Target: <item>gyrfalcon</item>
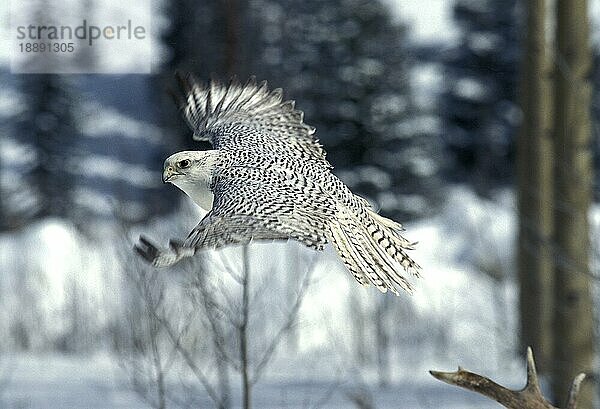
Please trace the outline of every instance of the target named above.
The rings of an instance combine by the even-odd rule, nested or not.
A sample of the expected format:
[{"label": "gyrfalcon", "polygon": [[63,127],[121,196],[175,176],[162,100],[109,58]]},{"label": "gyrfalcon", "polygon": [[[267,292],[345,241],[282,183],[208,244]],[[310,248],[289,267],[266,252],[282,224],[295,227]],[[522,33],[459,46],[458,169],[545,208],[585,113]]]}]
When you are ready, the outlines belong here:
[{"label": "gyrfalcon", "polygon": [[407,254],[415,245],[403,237],[401,224],[379,215],[367,200],[352,193],[348,187],[331,172],[332,167],[325,157],[325,151],[314,135],[315,128],[303,123],[303,112],[296,110],[294,101],[282,101],[282,89],[269,90],[266,81],[259,83],[252,77],[243,85],[233,79],[227,85],[213,80],[205,86],[189,75],[179,78],[184,94],[177,102],[193,134],[193,140],[210,142],[214,149],[203,151],[184,151],[173,154],[164,162],[163,181],[174,184],[208,213],[183,241],[171,240],[168,248],[158,248],[142,235],[135,248],[140,255],[156,267],[171,266],[183,258],[191,256],[199,249],[245,244],[255,240],[296,240],[315,250],[321,250],[331,242],[344,264],[358,282],[366,286],[372,284],[382,292],[389,290],[398,295],[397,286],[411,293],[412,288],[402,271],[418,276],[420,268]]}]

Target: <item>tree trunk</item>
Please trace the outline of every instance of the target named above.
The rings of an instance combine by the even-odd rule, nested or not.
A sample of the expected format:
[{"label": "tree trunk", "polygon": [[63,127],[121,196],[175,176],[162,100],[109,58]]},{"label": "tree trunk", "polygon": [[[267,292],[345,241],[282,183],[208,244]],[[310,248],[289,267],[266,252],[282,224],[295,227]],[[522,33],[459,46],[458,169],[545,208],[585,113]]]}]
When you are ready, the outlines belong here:
[{"label": "tree trunk", "polygon": [[530,0],[526,2],[527,24],[526,39],[523,56],[523,73],[521,83],[521,101],[523,112],[523,120],[517,145],[518,205],[519,215],[518,258],[518,268],[520,288],[520,317],[521,343],[523,347],[531,345],[538,359],[539,368],[542,373],[548,371],[552,350],[552,328],[553,268],[551,242],[553,227],[553,212],[552,208],[553,190],[553,154],[551,127],[552,117],[551,112],[552,102],[549,75],[550,71],[545,33],[546,29],[546,0]]},{"label": "tree trunk", "polygon": [[[554,395],[558,402],[564,401],[568,394],[568,381],[579,372],[593,373],[594,346],[593,341],[593,306],[590,291],[588,211],[591,199],[592,175],[590,113],[591,87],[587,79],[591,68],[591,58],[589,40],[589,21],[587,13],[588,5],[586,0],[556,0],[556,39],[557,43],[555,93],[555,149],[556,153],[555,204],[556,246],[554,330],[555,341],[555,354],[552,384]],[[579,398],[581,409],[591,409],[595,388],[588,382],[583,385]]]}]

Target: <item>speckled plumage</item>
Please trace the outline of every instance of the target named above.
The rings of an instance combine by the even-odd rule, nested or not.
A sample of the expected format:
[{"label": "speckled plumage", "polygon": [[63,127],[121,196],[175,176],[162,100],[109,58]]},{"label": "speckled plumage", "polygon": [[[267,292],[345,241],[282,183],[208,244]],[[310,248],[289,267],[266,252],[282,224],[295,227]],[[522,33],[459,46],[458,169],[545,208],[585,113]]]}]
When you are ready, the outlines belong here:
[{"label": "speckled plumage", "polygon": [[[314,136],[315,129],[303,123],[303,113],[295,109],[293,101],[283,101],[281,88],[269,92],[266,82],[257,84],[252,77],[244,86],[232,80],[227,86],[214,81],[205,87],[189,76],[180,80],[186,98],[177,100],[195,140],[210,141],[214,150],[179,152],[165,160],[164,179],[179,187],[202,207],[207,207],[208,213],[183,242],[172,240],[169,249],[159,249],[142,236],[135,250],[157,267],[169,266],[205,247],[218,248],[226,245],[245,244],[253,240],[296,240],[313,249],[322,250],[325,244],[331,242],[345,265],[359,283],[366,285],[372,284],[383,292],[389,290],[397,294],[397,286],[411,292],[412,287],[401,272],[406,271],[417,275],[420,268],[406,253],[414,246],[402,236],[402,225],[377,214],[366,200],[354,194],[333,174],[322,147]],[[214,200],[205,197],[210,191],[214,196]]]}]

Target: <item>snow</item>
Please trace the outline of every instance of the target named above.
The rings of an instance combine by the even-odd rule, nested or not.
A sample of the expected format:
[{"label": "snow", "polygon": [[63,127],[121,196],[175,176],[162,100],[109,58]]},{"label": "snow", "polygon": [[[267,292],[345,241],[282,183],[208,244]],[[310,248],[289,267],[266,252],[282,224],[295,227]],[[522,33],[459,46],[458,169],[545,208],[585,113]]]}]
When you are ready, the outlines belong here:
[{"label": "snow", "polygon": [[[407,22],[411,25],[411,36],[413,41],[420,44],[435,43],[442,43],[449,45],[456,43],[459,37],[459,31],[452,21],[452,8],[455,2],[446,0],[385,0],[392,8],[395,13],[395,17],[400,21]],[[592,40],[598,47],[600,44],[600,1],[589,1],[589,11],[592,22]]]},{"label": "snow", "polygon": [[87,101],[83,109],[86,120],[83,125],[82,131],[86,136],[94,138],[104,138],[108,135],[114,134],[118,134],[128,138],[159,143],[164,142],[164,135],[162,135],[160,128],[147,122],[137,120],[129,116],[125,115],[120,111],[112,107],[100,104],[94,101]]},{"label": "snow", "polygon": [[412,29],[411,34],[413,41],[420,43],[437,42],[444,42],[451,43],[457,40],[458,36],[458,32],[452,21],[452,10],[453,2],[446,0],[430,0],[426,1],[418,0],[385,0],[395,12],[398,19],[410,23]]},{"label": "snow", "polygon": [[108,356],[81,357],[57,355],[21,355],[13,357],[11,372],[9,376],[9,388],[0,395],[0,403],[9,407],[35,409],[82,409],[130,409],[147,408],[146,404],[132,391],[123,375]]},{"label": "snow", "polygon": [[[449,190],[446,206],[438,216],[406,226],[408,239],[420,242],[413,255],[423,267],[423,278],[414,281],[416,292],[411,298],[404,293],[393,301],[408,304],[407,315],[400,317],[396,324],[407,330],[406,339],[395,345],[392,357],[392,387],[378,390],[376,373],[371,370],[359,370],[346,360],[351,352],[350,298],[370,309],[384,297],[372,288],[360,288],[347,273],[330,247],[323,253],[317,254],[295,243],[251,244],[252,270],[258,274],[299,274],[311,257],[318,256],[319,265],[300,312],[298,347],[294,352],[283,347],[256,392],[256,407],[311,407],[300,405],[310,396],[324,394],[332,383],[344,381],[328,402],[320,407],[352,407],[345,393],[354,388],[358,372],[363,384],[374,390],[377,407],[390,408],[401,398],[404,408],[444,407],[448,408],[495,407],[484,400],[429,379],[428,369],[452,370],[459,364],[516,387],[523,375],[522,363],[514,357],[516,326],[516,289],[511,279],[514,230],[514,210],[511,192],[501,193],[495,201],[483,201],[467,188],[458,186]],[[103,299],[113,303],[118,300],[118,273],[106,263],[114,243],[90,247],[67,223],[57,220],[46,220],[28,227],[16,238],[12,233],[0,236],[0,271],[16,271],[10,264],[18,261],[19,248],[37,248],[30,258],[34,269],[41,273],[39,295],[47,317],[59,331],[62,312],[68,299],[69,277],[76,278],[100,315],[110,314],[111,306],[102,304]],[[4,401],[12,404],[25,403],[31,408],[46,408],[50,400],[53,408],[87,407],[94,408],[143,407],[127,386],[115,358],[101,354],[90,357],[51,355],[17,356],[18,365],[4,394]],[[179,233],[170,219],[164,219],[142,229],[161,240]],[[239,248],[228,248],[218,252],[210,252],[202,256],[212,258],[215,269],[222,265],[222,257],[235,267],[239,262]],[[255,280],[269,284],[274,304],[283,291],[284,275],[275,280],[266,276]],[[444,330],[446,341],[440,344],[434,339],[440,330]],[[107,281],[106,271],[116,275]],[[3,305],[11,305],[9,300],[2,300]],[[276,314],[268,309],[263,314]],[[422,332],[425,342],[419,341]]]},{"label": "snow", "polygon": [[100,177],[117,181],[121,180],[126,181],[132,185],[144,188],[151,188],[156,186],[156,180],[160,180],[160,172],[150,171],[144,166],[132,164],[118,160],[113,157],[107,156],[96,155],[85,158],[79,158],[70,164],[69,170],[78,175],[83,175],[92,178]]},{"label": "snow", "polygon": [[35,150],[29,145],[18,144],[15,140],[9,137],[7,137],[0,140],[0,156],[3,163],[7,163],[13,165],[21,165],[32,162],[35,158]]},{"label": "snow", "polygon": [[[20,94],[13,89],[3,84],[3,91],[0,95],[0,117],[4,117],[8,118],[16,115],[21,112],[25,105],[22,103]],[[1,67],[1,60],[0,65]]]},{"label": "snow", "polygon": [[488,89],[482,84],[473,79],[467,78],[461,78],[455,85],[455,91],[457,95],[463,98],[470,100],[480,101],[484,99],[487,94]]},{"label": "snow", "polygon": [[[12,358],[9,388],[0,394],[0,405],[13,408],[44,409],[139,409],[150,407],[132,391],[124,374],[109,356],[98,354],[88,357],[81,357],[58,355],[19,355]],[[376,408],[428,409],[442,407],[446,409],[492,409],[498,407],[494,403],[476,395],[446,385],[432,379],[424,383],[406,382],[372,390],[367,387],[330,382],[290,381],[259,383],[254,391],[254,407],[265,409],[304,408],[318,407],[325,409],[355,408],[347,396],[364,388],[372,397]],[[198,407],[213,407],[212,402],[204,395],[200,395]],[[242,408],[234,402],[240,402],[238,390],[233,392],[233,409]]]}]

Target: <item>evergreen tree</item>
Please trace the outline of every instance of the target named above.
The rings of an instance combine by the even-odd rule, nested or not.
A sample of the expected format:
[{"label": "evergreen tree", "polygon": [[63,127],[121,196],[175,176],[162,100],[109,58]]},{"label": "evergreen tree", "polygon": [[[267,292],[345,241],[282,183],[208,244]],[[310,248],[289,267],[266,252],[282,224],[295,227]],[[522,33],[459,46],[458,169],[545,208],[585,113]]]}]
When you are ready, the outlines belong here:
[{"label": "evergreen tree", "polygon": [[169,195],[161,181],[161,167],[167,149],[171,148],[165,135],[170,135],[159,127],[160,108],[157,103],[164,91],[159,94],[156,90],[155,80],[152,76],[132,74],[121,76],[89,75],[79,77],[76,86],[80,102],[75,116],[82,125],[81,132],[73,143],[71,157],[74,189],[73,194],[76,204],[73,208],[75,223],[85,231],[90,220],[110,220],[128,224],[146,221],[154,215],[167,213],[173,210],[174,195]]},{"label": "evergreen tree", "polygon": [[[252,3],[252,10],[265,16],[259,41],[262,71],[257,70],[277,86],[283,86],[288,95],[298,101],[298,107],[305,112],[308,123],[317,127],[317,134],[327,149],[330,161],[336,166],[336,173],[344,179],[352,189],[379,204],[385,215],[404,219],[421,215],[432,206],[428,203],[439,191],[439,186],[435,183],[439,160],[436,150],[435,134],[417,126],[420,115],[414,103],[409,78],[412,62],[409,57],[405,26],[393,24],[387,7],[377,1],[353,0],[340,0],[325,2],[310,0],[301,2],[257,0]],[[418,200],[420,207],[407,195],[425,191],[426,200]]]},{"label": "evergreen tree", "polygon": [[457,0],[454,9],[454,18],[461,31],[459,43],[442,58],[445,66],[444,86],[440,110],[443,121],[442,133],[451,157],[455,163],[456,169],[453,176],[461,180],[467,178],[481,194],[485,194],[498,183],[507,183],[512,176],[515,137],[520,118],[517,100],[519,60],[520,11],[518,7],[518,0]]},{"label": "evergreen tree", "polygon": [[[174,84],[174,72],[179,71],[186,73],[193,73],[198,79],[208,79],[214,76],[224,78],[233,74],[242,74],[240,67],[244,65],[239,55],[239,39],[241,35],[241,22],[246,21],[240,14],[246,1],[224,0],[209,0],[198,2],[191,0],[168,0],[163,7],[169,23],[162,36],[166,57],[161,68],[163,73],[159,78],[160,90],[177,88]],[[164,98],[161,103],[164,108],[163,123],[172,135],[172,145],[184,148],[193,148],[199,146],[192,143],[189,131],[178,114],[171,98]],[[208,148],[208,144],[199,144],[200,147]]]},{"label": "evergreen tree", "polygon": [[33,165],[28,174],[30,184],[34,186],[37,194],[35,217],[67,217],[70,213],[72,202],[72,181],[74,177],[69,171],[71,167],[71,148],[77,132],[73,114],[72,97],[69,93],[70,87],[63,77],[51,74],[34,74],[20,77],[20,89],[23,99],[24,109],[18,116],[15,129],[19,136],[19,141],[25,141],[33,147],[36,157]]},{"label": "evergreen tree", "polygon": [[[440,190],[437,176],[441,161],[435,132],[420,125],[423,116],[414,103],[409,78],[412,62],[409,57],[406,27],[392,23],[389,10],[381,3],[363,0],[308,1],[276,0],[211,0],[197,4],[188,0],[169,0],[165,10],[172,23],[163,35],[168,57],[164,66],[165,80],[172,84],[172,73],[177,69],[194,72],[199,78],[208,78],[212,73],[223,79],[234,73],[243,78],[250,74],[269,80],[271,87],[284,87],[287,96],[298,101],[298,108],[306,112],[307,122],[318,129],[317,136],[322,140],[338,173],[352,188],[380,205],[384,214],[405,220],[423,214],[430,209]],[[178,130],[179,144],[190,147],[189,133],[174,114],[174,107],[164,110],[178,120],[177,124],[170,122],[168,126]]]}]

